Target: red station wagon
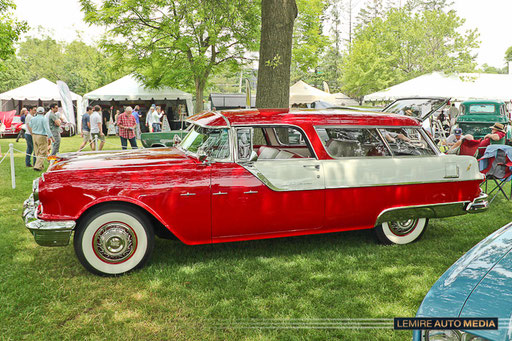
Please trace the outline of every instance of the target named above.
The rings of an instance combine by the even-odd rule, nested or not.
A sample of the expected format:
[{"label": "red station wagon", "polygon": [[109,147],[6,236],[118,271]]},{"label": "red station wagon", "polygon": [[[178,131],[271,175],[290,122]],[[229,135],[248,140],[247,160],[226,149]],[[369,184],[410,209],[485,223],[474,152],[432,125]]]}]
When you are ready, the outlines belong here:
[{"label": "red station wagon", "polygon": [[407,244],[419,238],[425,230],[429,219],[481,211],[487,208],[486,195],[478,188],[483,178],[473,157],[442,155],[416,119],[398,115],[337,110],[297,111],[260,109],[201,113],[189,118],[190,127],[186,136],[177,147],[114,152],[62,154],[46,173],[34,182],[33,194],[25,201],[24,218],[37,243],[44,246],[65,246],[74,230],[74,246],[78,259],[91,272],[104,275],[118,275],[140,267],[150,258],[154,243],[154,234],[161,236],[172,235],[188,245],[238,241],[365,229],[374,229],[379,240],[387,244]]}]

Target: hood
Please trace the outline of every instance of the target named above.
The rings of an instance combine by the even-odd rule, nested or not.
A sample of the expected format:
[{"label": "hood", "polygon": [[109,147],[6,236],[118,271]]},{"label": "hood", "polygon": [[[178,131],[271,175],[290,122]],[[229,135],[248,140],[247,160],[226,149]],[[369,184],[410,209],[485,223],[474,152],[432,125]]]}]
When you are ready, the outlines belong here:
[{"label": "hood", "polygon": [[450,98],[404,98],[398,99],[383,109],[382,111],[387,113],[391,113],[410,116],[415,118],[422,122],[426,120],[437,111],[443,107],[449,102]]},{"label": "hood", "polygon": [[185,162],[192,162],[193,159],[180,150],[174,147],[172,148],[159,148],[145,149],[98,152],[72,153],[58,155],[56,162],[47,170],[51,172],[56,171],[79,170],[106,168],[152,166],[162,164]]},{"label": "hood", "polygon": [[[479,243],[450,267],[432,287],[425,297],[418,311],[416,317],[498,317],[500,326],[504,328],[504,323],[508,323],[512,315],[512,252],[512,223],[509,223]],[[471,333],[487,338],[505,340],[509,332],[506,328],[497,330],[471,331]]]}]

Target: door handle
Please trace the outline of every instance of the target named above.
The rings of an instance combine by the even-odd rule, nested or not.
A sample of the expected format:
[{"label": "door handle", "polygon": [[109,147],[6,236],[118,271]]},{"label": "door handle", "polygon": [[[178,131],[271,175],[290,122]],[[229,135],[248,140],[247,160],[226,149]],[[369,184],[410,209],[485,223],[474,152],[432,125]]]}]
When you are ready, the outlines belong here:
[{"label": "door handle", "polygon": [[244,194],[256,194],[259,192],[257,191],[246,191],[248,192],[244,192]]},{"label": "door handle", "polygon": [[320,165],[303,165],[304,168],[313,168],[318,171],[319,169],[320,171]]},{"label": "door handle", "polygon": [[226,192],[222,192],[220,191],[216,193],[211,194],[214,195],[225,195],[228,193]]},{"label": "door handle", "polygon": [[196,193],[192,193],[189,192],[180,194],[182,196],[192,196],[196,195]]}]

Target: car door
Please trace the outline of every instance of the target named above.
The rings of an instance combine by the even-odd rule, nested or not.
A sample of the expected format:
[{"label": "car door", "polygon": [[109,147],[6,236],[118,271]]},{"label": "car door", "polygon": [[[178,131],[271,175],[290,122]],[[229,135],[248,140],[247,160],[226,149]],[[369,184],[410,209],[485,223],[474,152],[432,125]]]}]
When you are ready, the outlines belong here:
[{"label": "car door", "polygon": [[[248,128],[238,128],[232,133],[235,137],[236,162],[229,162],[217,163],[213,165],[211,174],[212,194],[212,234],[214,239],[221,240],[235,240],[242,239],[305,233],[309,230],[314,230],[323,227],[324,211],[324,190],[322,164],[314,157],[306,158],[272,159],[258,159],[252,149],[252,130]],[[288,155],[284,151],[281,155]],[[244,135],[246,142],[242,141]]]}]

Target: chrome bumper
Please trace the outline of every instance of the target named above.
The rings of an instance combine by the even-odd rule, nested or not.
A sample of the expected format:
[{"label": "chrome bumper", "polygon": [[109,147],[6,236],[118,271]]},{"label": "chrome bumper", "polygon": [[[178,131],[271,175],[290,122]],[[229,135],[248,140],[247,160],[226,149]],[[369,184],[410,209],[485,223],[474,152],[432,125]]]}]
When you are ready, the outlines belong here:
[{"label": "chrome bumper", "polygon": [[26,226],[33,235],[36,243],[42,246],[65,246],[69,244],[71,234],[76,224],[75,221],[44,221],[37,218],[37,209],[40,201],[35,201],[32,193],[29,198],[24,202],[22,219],[23,218]]},{"label": "chrome bumper", "polygon": [[482,192],[479,197],[475,198],[472,202],[467,205],[466,210],[469,213],[477,213],[485,211],[489,208],[489,203],[487,200],[488,196],[487,194]]}]

